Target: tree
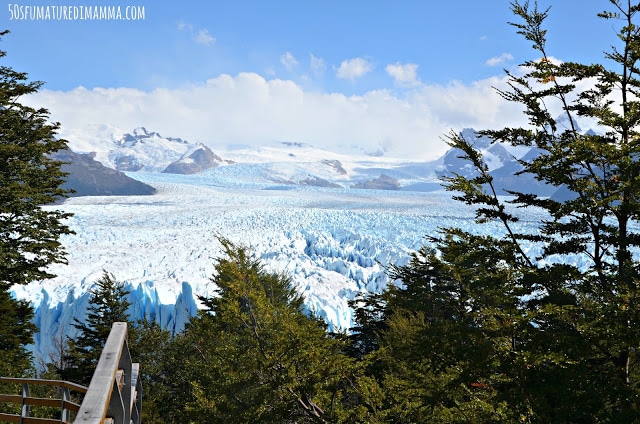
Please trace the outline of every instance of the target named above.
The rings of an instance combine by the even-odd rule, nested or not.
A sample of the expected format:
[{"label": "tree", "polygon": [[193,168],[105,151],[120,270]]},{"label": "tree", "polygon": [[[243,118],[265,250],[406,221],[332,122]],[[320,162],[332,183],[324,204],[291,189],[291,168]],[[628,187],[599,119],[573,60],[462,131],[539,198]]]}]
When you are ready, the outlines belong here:
[{"label": "tree", "polygon": [[8,376],[19,377],[32,370],[32,354],[27,350],[26,346],[33,342],[33,335],[36,330],[36,326],[32,322],[33,314],[33,310],[31,306],[28,302],[14,299],[8,289],[0,290],[0,376]]},{"label": "tree", "polygon": [[498,247],[481,237],[466,243],[440,243],[437,250],[425,247],[416,252],[407,265],[389,267],[390,278],[403,282],[401,287],[392,285],[380,295],[371,295],[364,307],[373,304],[377,316],[355,314],[358,320],[365,316],[364,327],[359,320],[352,338],[358,346],[361,340],[375,338],[377,345],[362,357],[368,375],[376,379],[384,397],[374,416],[382,422],[414,422],[437,423],[470,422],[516,422],[522,414],[520,405],[508,403],[497,389],[510,388],[504,391],[513,395],[514,386],[509,351],[514,333],[527,327],[524,319],[515,320],[519,293],[505,290],[513,279],[508,270],[497,261]]},{"label": "tree", "polygon": [[[48,110],[36,109],[19,104],[19,97],[34,93],[42,86],[43,82],[27,82],[27,74],[18,72],[4,65],[0,69],[0,161],[3,165],[0,169],[0,263],[0,282],[4,287],[52,277],[44,268],[53,263],[65,263],[64,252],[58,237],[72,233],[63,221],[71,215],[55,209],[42,207],[66,196],[68,192],[61,188],[65,175],[61,170],[62,163],[50,158],[50,154],[66,148],[66,141],[55,137],[59,124],[48,124]],[[0,50],[0,58],[7,54]],[[7,35],[5,30],[0,36]]]},{"label": "tree", "polygon": [[[544,23],[549,11],[515,1],[510,8],[519,21],[511,25],[532,45],[538,57],[523,64],[524,74],[508,72],[509,89],[498,92],[507,100],[523,105],[529,126],[480,132],[496,142],[535,148],[539,155],[529,160],[520,160],[521,174],[529,174],[564,195],[547,198],[525,191],[510,191],[510,201],[498,196],[500,188],[478,150],[461,136],[451,133],[448,141],[475,170],[473,177],[453,175],[444,181],[456,199],[476,207],[476,224],[499,223],[503,231],[488,236],[449,227],[432,239],[436,250],[422,249],[407,266],[392,268],[392,275],[404,283],[401,289],[391,287],[383,296],[385,307],[383,318],[388,329],[379,333],[379,348],[365,358],[382,364],[377,377],[386,395],[385,411],[399,421],[409,422],[427,410],[439,412],[424,422],[465,420],[484,421],[516,420],[530,422],[634,422],[640,419],[640,394],[637,353],[640,348],[640,264],[638,260],[640,203],[640,104],[638,97],[640,66],[640,28],[636,23],[640,6],[629,1],[611,0],[612,11],[599,14],[603,19],[621,23],[616,43],[600,65],[556,61],[547,50]],[[518,208],[540,208],[546,215],[537,232],[518,231]],[[597,122],[597,132],[582,133],[576,123],[582,118]],[[444,388],[441,392],[416,388],[411,381],[431,381]],[[405,398],[404,410],[393,405]]]},{"label": "tree", "polygon": [[[104,271],[102,277],[96,281],[95,285],[90,292],[89,306],[86,321],[81,321],[75,318],[72,325],[78,332],[76,337],[68,340],[68,349],[65,360],[64,369],[60,370],[63,379],[73,381],[81,384],[88,385],[90,381],[114,322],[129,322],[128,309],[131,303],[125,298],[129,293],[124,287],[123,283],[116,280],[114,276]],[[129,326],[129,338],[135,339],[135,330]]]},{"label": "tree", "polygon": [[166,375],[166,384],[171,388],[163,404],[174,410],[163,412],[168,422],[271,422],[275,423],[300,422],[336,422],[345,418],[346,393],[353,387],[351,361],[341,353],[343,344],[340,340],[330,337],[323,322],[303,313],[303,298],[296,293],[289,279],[281,275],[264,271],[259,261],[251,257],[244,248],[238,247],[223,239],[226,257],[218,260],[215,266],[216,274],[212,279],[218,288],[216,297],[200,298],[206,308],[190,321],[183,334],[175,337],[173,366]]},{"label": "tree", "polygon": [[138,321],[129,333],[128,344],[133,362],[141,364],[141,372],[138,378],[142,380],[143,394],[143,404],[141,421],[150,424],[167,422],[166,416],[161,413],[163,400],[167,397],[168,386],[166,377],[165,368],[173,366],[171,357],[172,349],[172,336],[170,331],[162,328],[155,322],[145,319]]},{"label": "tree", "polygon": [[[8,293],[13,284],[24,284],[52,276],[45,268],[52,263],[64,263],[64,251],[59,240],[60,236],[72,233],[63,221],[71,215],[54,209],[43,207],[66,195],[67,191],[61,188],[65,175],[61,170],[61,163],[51,159],[50,155],[66,147],[66,141],[54,137],[60,125],[47,123],[48,111],[44,109],[35,109],[22,105],[19,101],[20,97],[35,92],[42,86],[42,82],[28,82],[27,74],[15,71],[8,66],[0,66],[0,310],[0,360],[1,366],[0,375],[21,375],[28,369],[31,359],[25,348],[32,340],[35,327],[31,322],[33,311],[28,303],[16,300]],[[5,51],[0,51],[0,58],[6,55]],[[0,36],[6,35],[9,31],[3,31]]]}]

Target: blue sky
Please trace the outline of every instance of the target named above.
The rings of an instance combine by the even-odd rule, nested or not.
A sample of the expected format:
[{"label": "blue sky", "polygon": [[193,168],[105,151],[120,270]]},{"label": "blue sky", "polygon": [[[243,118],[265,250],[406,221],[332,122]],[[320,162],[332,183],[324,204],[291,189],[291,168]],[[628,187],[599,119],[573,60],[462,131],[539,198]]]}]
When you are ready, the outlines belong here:
[{"label": "blue sky", "polygon": [[[444,148],[437,134],[464,125],[500,125],[502,117],[511,119],[516,113],[487,99],[487,87],[501,84],[504,68],[515,69],[519,63],[537,56],[507,22],[514,20],[506,0],[466,0],[450,1],[410,0],[186,1],[102,0],[96,3],[55,0],[31,0],[27,3],[8,3],[0,17],[11,33],[3,39],[1,47],[9,53],[4,63],[46,83],[44,93],[33,100],[49,108],[53,118],[63,123],[63,135],[69,139],[83,127],[108,124],[130,131],[130,126],[144,125],[173,136],[185,137],[215,146],[227,143],[259,143],[292,138],[329,148],[350,140],[371,150],[381,147],[401,155],[420,143],[425,156],[434,155]],[[598,19],[594,14],[608,6],[608,1],[596,0],[540,1],[540,7],[552,6],[547,24],[550,54],[560,60],[601,61],[602,53],[613,41],[615,23]],[[128,5],[145,12],[142,20],[31,20],[31,6],[69,6],[119,6],[124,16]],[[172,124],[171,116],[189,116],[188,122]],[[332,115],[341,104],[348,108],[340,112],[348,121]],[[27,11],[27,19],[12,19],[17,11]],[[465,105],[465,100],[477,95],[476,106]],[[210,117],[216,124],[198,124]],[[483,99],[492,113],[482,110]],[[302,107],[306,125],[300,124]],[[239,127],[255,126],[250,132]]]}]

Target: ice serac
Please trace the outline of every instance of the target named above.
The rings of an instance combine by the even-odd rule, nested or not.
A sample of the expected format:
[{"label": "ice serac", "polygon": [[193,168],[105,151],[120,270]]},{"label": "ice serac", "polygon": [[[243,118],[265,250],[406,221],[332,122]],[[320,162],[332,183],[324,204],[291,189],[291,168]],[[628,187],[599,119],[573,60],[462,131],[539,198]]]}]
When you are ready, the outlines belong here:
[{"label": "ice serac", "polygon": [[[40,330],[35,337],[33,349],[36,359],[42,359],[46,361],[56,358],[60,351],[60,346],[65,346],[68,337],[74,337],[77,333],[73,327],[74,319],[84,322],[89,305],[90,295],[88,291],[71,290],[63,300],[59,301],[54,300],[46,288],[42,288],[40,295],[40,301],[36,303],[34,321]],[[125,283],[125,290],[129,292],[127,299],[131,304],[128,312],[132,321],[147,319],[155,322],[174,333],[181,332],[189,318],[197,313],[198,307],[191,285],[185,281],[181,285],[181,289],[175,297],[169,296],[164,298],[160,295],[153,282],[149,281],[135,285],[130,283]]]},{"label": "ice serac", "polygon": [[130,315],[135,319],[146,319],[158,323],[161,327],[169,330],[174,334],[181,331],[191,316],[197,313],[198,308],[192,288],[190,284],[186,282],[182,282],[180,291],[175,298],[163,299],[152,281],[148,281],[138,285],[137,287],[129,286],[131,306],[129,310]]}]

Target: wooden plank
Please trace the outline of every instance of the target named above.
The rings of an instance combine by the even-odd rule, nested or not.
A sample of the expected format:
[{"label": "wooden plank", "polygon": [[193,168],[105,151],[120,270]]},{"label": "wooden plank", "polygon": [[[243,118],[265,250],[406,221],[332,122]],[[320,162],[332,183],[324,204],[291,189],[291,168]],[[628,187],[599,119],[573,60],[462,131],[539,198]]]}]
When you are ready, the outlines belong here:
[{"label": "wooden plank", "polygon": [[0,422],[20,423],[20,416],[18,415],[4,413],[0,413]]},{"label": "wooden plank", "polygon": [[124,384],[124,370],[120,369],[119,368],[116,372],[116,382],[120,391],[121,391]]},{"label": "wooden plank", "polygon": [[[140,400],[135,398],[140,396],[141,385],[138,379],[139,369],[139,364],[132,364],[131,358],[126,340],[127,334],[127,323],[114,323],[89,386],[87,387],[64,381],[5,377],[0,377],[0,384],[21,384],[24,396],[0,394],[0,402],[20,404],[24,407],[31,406],[40,406],[58,408],[78,413],[74,424],[113,424],[116,417],[118,422],[129,422],[130,414],[135,404],[137,411]],[[86,394],[82,405],[69,401],[67,390],[64,399],[37,398],[28,396],[29,392],[28,385],[44,385],[64,388]],[[17,422],[27,424],[34,424],[65,423],[59,419],[52,419],[29,417],[21,417],[16,414],[0,414],[0,422]],[[138,423],[139,418],[136,413]]]},{"label": "wooden plank", "polygon": [[[63,402],[62,399],[48,398],[24,397],[24,404],[32,406],[38,406],[51,407],[60,409]],[[70,401],[64,401],[65,408],[75,412],[79,410],[80,405],[77,404]]]},{"label": "wooden plank", "polygon": [[119,368],[120,357],[126,340],[127,332],[127,323],[114,323],[111,331],[105,344],[95,371],[86,394],[74,423],[81,424],[102,424],[106,416],[108,407],[115,381],[116,373]]},{"label": "wooden plank", "polygon": [[39,379],[25,378],[0,377],[0,383],[6,383],[23,384],[25,383],[31,385],[43,385],[59,387],[65,387],[77,391],[81,393],[86,393],[87,387],[77,384],[70,382],[58,380]]},{"label": "wooden plank", "polygon": [[[77,413],[80,409],[80,405],[69,400],[45,398],[39,398],[27,396],[0,394],[0,402],[26,405],[31,406],[39,406],[63,409]],[[19,384],[23,386],[23,390],[30,385],[59,387],[81,393],[87,393],[87,387],[66,381],[39,379],[5,377],[0,377],[0,384]],[[71,424],[64,420],[32,417],[22,417],[18,414],[10,414],[2,413],[0,416],[0,422],[4,422],[28,424]]]},{"label": "wooden plank", "polygon": [[61,408],[61,399],[42,398],[28,397],[24,397],[24,404],[32,406],[39,406],[48,407]]},{"label": "wooden plank", "polygon": [[80,407],[80,405],[76,403],[69,401],[65,401],[67,400],[63,401],[62,400],[63,408],[76,413],[79,411]]},{"label": "wooden plank", "polygon": [[[130,409],[133,413],[134,409],[137,410],[138,396],[141,396],[141,393],[138,393],[138,383],[139,385],[138,379],[140,372],[140,363],[132,363],[131,377],[131,381],[132,389],[130,401]],[[135,414],[138,415],[140,414]]]},{"label": "wooden plank", "polygon": [[[76,403],[69,401],[62,401],[61,399],[49,398],[44,398],[24,397],[24,404],[34,406],[41,406],[59,408],[64,403],[64,408],[69,410],[73,412],[79,412],[80,405]],[[22,404],[22,397],[19,395],[6,395],[0,394],[0,402],[18,404]]]},{"label": "wooden plank", "polygon": [[29,417],[23,417],[21,423],[24,424],[60,424],[62,420],[58,419],[41,418]]},{"label": "wooden plank", "polygon": [[0,402],[8,403],[21,404],[22,400],[22,396],[20,395],[14,395],[0,394]]}]

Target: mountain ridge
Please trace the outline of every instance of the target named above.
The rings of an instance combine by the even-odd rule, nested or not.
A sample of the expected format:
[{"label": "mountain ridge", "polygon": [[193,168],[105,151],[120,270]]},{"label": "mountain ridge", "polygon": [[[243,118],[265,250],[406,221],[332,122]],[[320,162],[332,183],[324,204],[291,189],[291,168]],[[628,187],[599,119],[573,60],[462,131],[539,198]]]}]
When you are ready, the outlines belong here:
[{"label": "mountain ridge", "polygon": [[[461,158],[462,152],[454,147],[435,160],[419,162],[385,157],[345,155],[316,148],[306,143],[294,141],[275,142],[270,146],[255,147],[245,146],[222,152],[215,153],[203,143],[192,143],[179,137],[166,137],[142,127],[126,132],[115,127],[101,126],[93,136],[85,135],[84,142],[72,139],[69,143],[72,149],[83,149],[106,167],[125,172],[135,179],[135,173],[155,173],[198,174],[226,184],[259,184],[263,188],[287,187],[296,185],[356,189],[431,191],[442,189],[442,178],[456,174],[473,178],[474,171],[468,161]],[[458,134],[479,149],[488,167],[500,194],[508,194],[512,191],[522,191],[544,196],[552,196],[558,188],[548,186],[527,174],[516,174],[524,168],[517,160],[532,157],[538,154],[535,148],[524,150],[498,143],[470,128],[465,128]]]}]

